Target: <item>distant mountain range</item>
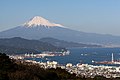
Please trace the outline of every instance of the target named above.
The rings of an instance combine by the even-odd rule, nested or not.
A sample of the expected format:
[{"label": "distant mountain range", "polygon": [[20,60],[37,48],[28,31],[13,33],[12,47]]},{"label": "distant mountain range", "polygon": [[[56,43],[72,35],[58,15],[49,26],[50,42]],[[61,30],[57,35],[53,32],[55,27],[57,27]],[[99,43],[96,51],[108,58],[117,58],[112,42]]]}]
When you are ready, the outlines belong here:
[{"label": "distant mountain range", "polygon": [[83,47],[81,48],[86,47],[101,47],[103,46],[99,45],[85,44],[81,43],[69,42],[63,40],[59,40],[54,38],[46,37],[48,38],[43,38],[39,40],[43,42],[49,43],[55,46],[60,47],[70,48],[75,47]]},{"label": "distant mountain range", "polygon": [[44,42],[43,42],[36,40],[30,40],[18,37],[13,37],[15,38],[8,38],[0,39],[0,52],[12,54],[15,53],[16,55],[16,53],[20,54],[27,53],[32,53],[32,52],[36,53],[40,53],[42,51],[58,51],[67,50],[64,48],[54,46],[51,44]]},{"label": "distant mountain range", "polygon": [[5,38],[20,37],[28,39],[34,39],[38,40],[42,38],[49,37],[70,42],[84,43],[88,43],[103,44],[120,44],[120,37],[118,36],[106,35],[102,34],[88,33],[83,32],[79,31],[72,30],[59,24],[52,23],[45,19],[41,17],[37,16],[35,17],[30,20],[26,22],[22,25],[8,30],[0,32],[0,38]]},{"label": "distant mountain range", "polygon": [[18,37],[13,37],[15,38],[4,38],[0,39],[0,52],[2,53],[13,54],[17,54],[32,53],[40,53],[42,51],[54,51],[52,52],[57,51],[64,51],[62,50],[66,51],[67,49],[65,48],[78,47],[101,47],[100,45],[96,45],[84,44],[80,43],[70,42],[65,41],[52,38],[43,38],[39,40],[30,40]]}]

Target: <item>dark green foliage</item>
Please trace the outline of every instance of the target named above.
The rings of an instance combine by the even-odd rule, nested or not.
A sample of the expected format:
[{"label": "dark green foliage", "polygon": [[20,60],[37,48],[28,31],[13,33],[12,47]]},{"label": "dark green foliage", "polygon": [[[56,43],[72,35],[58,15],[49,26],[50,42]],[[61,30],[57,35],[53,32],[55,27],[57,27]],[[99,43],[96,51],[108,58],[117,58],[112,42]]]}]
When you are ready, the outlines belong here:
[{"label": "dark green foliage", "polygon": [[45,76],[46,80],[58,80],[59,79],[58,75],[54,72],[48,72],[45,74],[46,78]]},{"label": "dark green foliage", "polygon": [[66,71],[66,70],[59,68],[55,69],[49,69],[46,71],[51,72],[55,72],[58,76],[60,79],[77,79],[77,78],[75,74],[71,74]]},{"label": "dark green foliage", "polygon": [[9,78],[7,74],[10,72],[14,71],[15,69],[14,65],[15,67],[15,65],[11,59],[10,60],[8,56],[5,55],[7,54],[2,53],[4,54],[0,53],[0,80],[8,80],[8,78]]},{"label": "dark green foliage", "polygon": [[9,80],[9,78],[6,72],[4,72],[0,71],[0,80]]},{"label": "dark green foliage", "polygon": [[5,72],[13,70],[12,67],[13,69],[15,65],[11,59],[10,60],[8,56],[5,56],[7,55],[3,53],[2,55],[0,52],[0,72],[4,72],[3,71]]}]

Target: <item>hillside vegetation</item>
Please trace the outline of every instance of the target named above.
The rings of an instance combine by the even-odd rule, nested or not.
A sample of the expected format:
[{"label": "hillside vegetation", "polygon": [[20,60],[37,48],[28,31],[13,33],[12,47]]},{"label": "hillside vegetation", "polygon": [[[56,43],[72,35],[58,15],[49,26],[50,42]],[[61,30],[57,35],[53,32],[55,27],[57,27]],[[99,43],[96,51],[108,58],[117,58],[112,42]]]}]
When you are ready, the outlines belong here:
[{"label": "hillside vegetation", "polygon": [[30,40],[18,37],[13,37],[15,38],[8,38],[0,39],[0,51],[1,53],[14,54],[12,53],[18,54],[31,53],[31,52],[38,53],[41,51],[58,51],[65,50],[65,48],[59,47],[57,47],[49,43],[43,42],[36,40]]},{"label": "hillside vegetation", "polygon": [[76,76],[75,74],[71,74],[69,73],[65,70],[60,68],[54,69],[44,69],[42,68],[38,65],[33,65],[35,64],[30,65],[21,63],[18,62],[20,61],[16,61],[11,59],[5,54],[0,53],[0,80],[120,80],[120,79],[107,79],[103,77],[99,76],[97,76],[94,78],[89,78],[79,77],[81,76],[77,77]]}]

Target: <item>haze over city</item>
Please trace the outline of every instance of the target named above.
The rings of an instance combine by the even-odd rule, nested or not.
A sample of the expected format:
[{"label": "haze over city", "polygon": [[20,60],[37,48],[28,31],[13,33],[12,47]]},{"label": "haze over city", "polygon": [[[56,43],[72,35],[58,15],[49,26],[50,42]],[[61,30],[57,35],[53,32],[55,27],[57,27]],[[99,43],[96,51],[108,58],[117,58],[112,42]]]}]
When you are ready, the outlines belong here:
[{"label": "haze over city", "polygon": [[77,30],[80,31],[94,33],[106,34],[119,35],[120,37],[120,31],[119,33],[120,26],[119,20],[120,22],[120,4],[119,6],[120,2],[119,0],[80,0],[59,0],[61,1],[53,0],[31,0],[27,1],[23,0],[18,1],[14,0],[10,1],[2,0],[0,2],[0,31],[2,31],[18,26],[22,24],[31,18],[35,16],[41,16],[53,22],[61,24],[71,29]]}]

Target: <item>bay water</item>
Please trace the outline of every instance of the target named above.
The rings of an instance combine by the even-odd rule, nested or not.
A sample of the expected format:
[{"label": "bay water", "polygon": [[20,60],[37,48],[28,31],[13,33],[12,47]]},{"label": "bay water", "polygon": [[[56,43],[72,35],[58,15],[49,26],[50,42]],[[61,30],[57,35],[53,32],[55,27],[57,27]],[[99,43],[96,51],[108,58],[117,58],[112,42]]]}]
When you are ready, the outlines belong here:
[{"label": "bay water", "polygon": [[75,65],[75,64],[80,63],[89,64],[93,64],[92,61],[98,61],[96,62],[107,61],[111,61],[112,55],[113,52],[114,56],[114,60],[120,60],[120,48],[68,48],[68,49],[70,52],[70,54],[65,56],[60,56],[48,57],[42,58],[44,59],[38,58],[34,58],[34,60],[39,61],[45,62],[49,60],[50,61],[56,61],[60,64],[64,64],[71,63]]}]

